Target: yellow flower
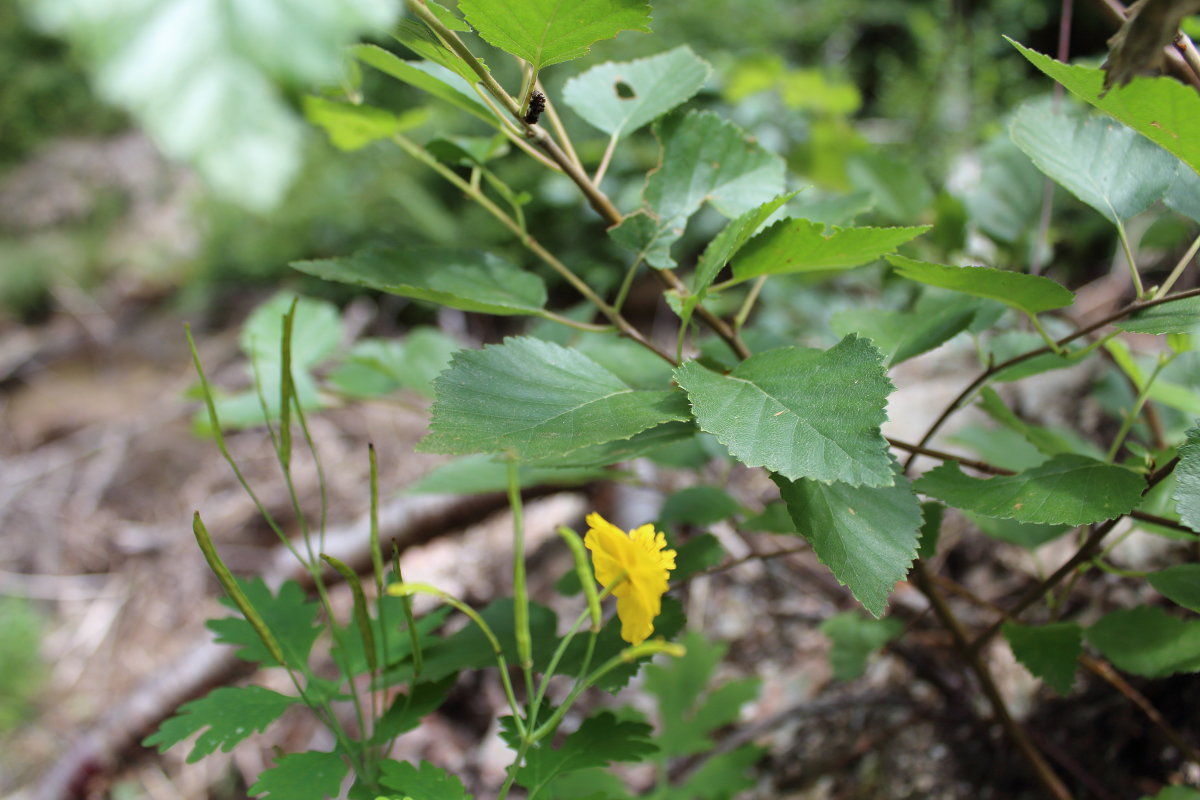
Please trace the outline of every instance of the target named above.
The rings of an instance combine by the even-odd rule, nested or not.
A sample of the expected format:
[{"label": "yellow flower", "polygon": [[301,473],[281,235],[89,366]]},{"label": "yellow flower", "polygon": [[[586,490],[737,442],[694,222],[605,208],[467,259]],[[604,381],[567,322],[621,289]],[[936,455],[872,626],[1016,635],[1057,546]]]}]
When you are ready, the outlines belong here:
[{"label": "yellow flower", "polygon": [[611,592],[617,599],[617,613],[622,624],[621,635],[624,640],[634,645],[640,644],[654,631],[653,621],[661,611],[661,597],[668,590],[669,572],[675,568],[676,551],[667,548],[664,533],[655,532],[653,524],[643,525],[627,534],[594,512],[587,517],[589,527],[584,543],[592,553],[596,580],[606,587],[623,578]]}]

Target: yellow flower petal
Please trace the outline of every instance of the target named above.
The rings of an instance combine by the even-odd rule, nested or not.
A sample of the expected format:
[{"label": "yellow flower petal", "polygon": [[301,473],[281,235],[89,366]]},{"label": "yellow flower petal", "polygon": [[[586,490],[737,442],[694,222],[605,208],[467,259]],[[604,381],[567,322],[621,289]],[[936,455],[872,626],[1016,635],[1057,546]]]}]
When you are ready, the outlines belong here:
[{"label": "yellow flower petal", "polygon": [[610,586],[620,580],[611,592],[617,599],[617,613],[622,624],[621,635],[624,640],[636,646],[653,633],[653,621],[661,611],[661,598],[668,588],[670,570],[675,568],[676,551],[666,548],[665,534],[655,531],[653,525],[647,524],[627,533],[613,525],[595,512],[586,517],[590,527],[583,543],[592,553],[596,579],[603,586]]}]

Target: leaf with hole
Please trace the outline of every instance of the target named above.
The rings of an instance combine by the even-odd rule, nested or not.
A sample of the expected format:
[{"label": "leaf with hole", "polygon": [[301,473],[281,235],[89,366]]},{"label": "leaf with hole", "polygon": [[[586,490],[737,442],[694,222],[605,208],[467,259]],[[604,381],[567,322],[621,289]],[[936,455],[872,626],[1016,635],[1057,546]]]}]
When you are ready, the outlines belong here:
[{"label": "leaf with hole", "polygon": [[1145,478],[1131,470],[1078,455],[1063,454],[1017,474],[983,479],[966,476],[956,462],[948,462],[926,473],[913,483],[915,489],[955,507],[987,516],[1035,523],[1081,525],[1115,518],[1135,508],[1146,485]]},{"label": "leaf with hole", "polygon": [[701,88],[711,72],[711,66],[684,45],[658,55],[628,62],[600,64],[568,80],[563,86],[563,101],[585,120],[606,134],[619,138],[628,135],[691,98]]},{"label": "leaf with hole", "polygon": [[880,353],[866,341],[850,335],[828,351],[790,346],[755,354],[726,375],[715,372],[695,361],[688,361],[675,371],[676,382],[686,390],[700,428],[716,436],[734,457],[748,466],[763,466],[790,479],[807,478],[822,481],[840,481],[856,486],[887,486],[893,483],[892,464],[879,427],[886,418],[886,397],[894,388],[884,372]]}]

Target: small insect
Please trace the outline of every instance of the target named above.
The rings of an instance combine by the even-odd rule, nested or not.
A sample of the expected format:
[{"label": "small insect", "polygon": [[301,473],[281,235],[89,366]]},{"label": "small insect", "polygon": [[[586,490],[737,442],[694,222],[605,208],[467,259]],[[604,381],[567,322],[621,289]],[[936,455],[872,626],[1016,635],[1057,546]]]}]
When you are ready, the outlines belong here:
[{"label": "small insect", "polygon": [[546,96],[540,91],[535,90],[531,94],[529,102],[528,110],[523,120],[529,124],[537,124],[540,116],[545,109],[546,103]]}]

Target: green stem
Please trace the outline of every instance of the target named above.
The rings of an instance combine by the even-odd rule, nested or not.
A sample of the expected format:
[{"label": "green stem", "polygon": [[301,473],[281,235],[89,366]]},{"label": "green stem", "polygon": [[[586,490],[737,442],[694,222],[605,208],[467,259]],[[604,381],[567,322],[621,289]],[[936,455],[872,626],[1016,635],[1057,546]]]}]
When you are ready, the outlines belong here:
[{"label": "green stem", "polygon": [[1174,355],[1160,355],[1154,370],[1139,390],[1135,403],[1123,420],[1121,426],[1108,450],[1106,460],[1112,462],[1148,399],[1150,390],[1154,382],[1162,371],[1173,359]]},{"label": "green stem", "polygon": [[1041,323],[1036,314],[1028,313],[1027,315],[1035,329],[1045,342],[1048,348],[1056,355],[1063,355],[1063,350],[1047,332]]},{"label": "green stem", "polygon": [[752,285],[750,290],[742,305],[733,320],[732,324],[734,332],[739,332],[747,320],[759,296],[768,276],[763,274],[757,278]]},{"label": "green stem", "polygon": [[1119,219],[1115,222],[1120,243],[1126,259],[1137,298],[1139,300],[1145,299],[1145,292],[1137,266],[1129,239],[1123,223]]},{"label": "green stem", "polygon": [[507,492],[513,520],[513,567],[514,618],[516,645],[521,668],[524,673],[528,697],[533,697],[532,661],[532,648],[529,618],[528,591],[526,582],[523,507],[520,492],[519,465],[517,459],[510,459],[507,464]]},{"label": "green stem", "polygon": [[1168,277],[1164,282],[1154,293],[1152,299],[1157,300],[1165,296],[1173,286],[1196,254],[1200,247],[1200,236],[1197,236],[1185,254],[1176,265]]}]

